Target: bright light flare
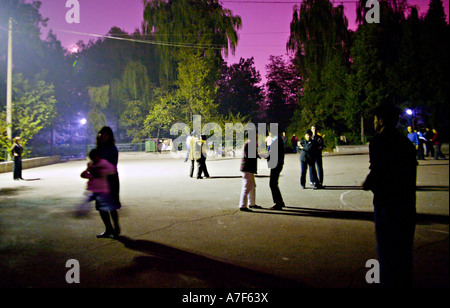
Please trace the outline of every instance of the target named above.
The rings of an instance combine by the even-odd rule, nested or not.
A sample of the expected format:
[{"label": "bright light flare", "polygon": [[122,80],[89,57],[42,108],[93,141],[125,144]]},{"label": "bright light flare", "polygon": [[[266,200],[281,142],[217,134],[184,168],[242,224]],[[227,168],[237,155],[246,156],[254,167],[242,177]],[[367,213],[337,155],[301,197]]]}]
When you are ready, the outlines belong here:
[{"label": "bright light flare", "polygon": [[86,118],[84,118],[80,120],[80,124],[85,125],[87,122]]}]

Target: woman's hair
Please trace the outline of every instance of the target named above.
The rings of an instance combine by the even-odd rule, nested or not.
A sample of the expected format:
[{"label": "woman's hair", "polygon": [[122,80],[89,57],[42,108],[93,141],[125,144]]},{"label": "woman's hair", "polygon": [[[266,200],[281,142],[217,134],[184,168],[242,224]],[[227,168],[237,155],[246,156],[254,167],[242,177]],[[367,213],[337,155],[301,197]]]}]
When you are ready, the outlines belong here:
[{"label": "woman's hair", "polygon": [[105,133],[109,135],[109,137],[107,143],[102,145],[113,145],[115,144],[115,140],[114,135],[112,130],[109,126],[105,126],[101,128],[97,135],[97,145],[101,145],[100,136]]}]

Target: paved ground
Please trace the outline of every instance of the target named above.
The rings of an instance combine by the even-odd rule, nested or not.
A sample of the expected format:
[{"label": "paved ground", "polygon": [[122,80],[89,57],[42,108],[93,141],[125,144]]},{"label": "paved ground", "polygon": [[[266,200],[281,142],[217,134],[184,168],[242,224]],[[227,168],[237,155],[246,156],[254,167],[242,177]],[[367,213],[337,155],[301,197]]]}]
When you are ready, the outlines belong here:
[{"label": "paved ground", "polygon": [[[288,207],[282,211],[258,210],[248,214],[237,210],[241,184],[239,169],[240,161],[236,159],[207,160],[211,179],[196,180],[188,177],[188,164],[163,155],[141,154],[127,154],[120,157],[121,196],[123,207],[120,211],[122,236],[119,240],[98,239],[94,236],[104,230],[97,212],[92,210],[89,216],[82,218],[74,217],[74,209],[81,199],[86,183],[79,176],[85,165],[86,161],[75,161],[23,171],[26,181],[13,182],[11,173],[0,174],[0,287],[237,287],[375,287],[365,282],[366,260],[376,258],[372,204],[372,194],[361,190],[360,186],[368,171],[368,155],[331,155],[324,157],[325,179],[326,190],[299,189],[299,164],[297,155],[288,155],[280,182],[281,191]],[[415,287],[449,287],[449,161],[429,160],[419,162],[417,206],[419,216],[415,239]],[[267,208],[272,205],[266,161],[260,160],[257,181],[257,204]],[[80,265],[80,284],[66,284],[66,261],[70,259],[77,259]]]}]

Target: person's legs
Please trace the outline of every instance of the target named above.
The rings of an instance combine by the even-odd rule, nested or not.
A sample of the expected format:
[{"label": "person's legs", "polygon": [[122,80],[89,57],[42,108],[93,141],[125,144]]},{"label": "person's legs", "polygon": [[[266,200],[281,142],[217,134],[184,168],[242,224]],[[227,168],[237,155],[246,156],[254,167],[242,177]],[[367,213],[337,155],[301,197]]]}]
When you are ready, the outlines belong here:
[{"label": "person's legs", "polygon": [[412,253],[413,249],[414,234],[415,228],[415,211],[398,208],[391,206],[375,206],[374,207],[378,261],[380,265],[380,279],[383,287],[412,287],[413,257]]},{"label": "person's legs", "polygon": [[255,205],[255,185],[254,176],[252,173],[246,172],[242,172],[242,188],[240,200],[239,208],[247,208],[249,204],[250,205]]},{"label": "person's legs", "polygon": [[321,156],[316,159],[317,174],[318,183],[321,187],[323,185],[324,175],[323,167],[323,163],[322,156]]},{"label": "person's legs", "polygon": [[112,236],[114,232],[114,230],[111,223],[109,212],[105,211],[99,211],[100,216],[105,226],[105,232],[96,236],[99,238],[108,238]]},{"label": "person's legs", "polygon": [[194,160],[191,160],[190,171],[190,176],[192,179],[194,172]]},{"label": "person's legs", "polygon": [[116,236],[116,237],[120,235],[120,232],[119,219],[117,210],[114,210],[110,212],[111,217],[114,225],[114,236]]},{"label": "person's legs", "polygon": [[306,181],[306,177],[308,165],[306,162],[301,162],[301,169],[300,184],[302,188],[305,188]]},{"label": "person's legs", "polygon": [[271,190],[273,201],[276,207],[282,207],[284,206],[284,202],[280,191],[278,183],[279,181],[279,177],[282,170],[278,169],[279,168],[275,168],[270,170],[270,178],[269,185]]}]

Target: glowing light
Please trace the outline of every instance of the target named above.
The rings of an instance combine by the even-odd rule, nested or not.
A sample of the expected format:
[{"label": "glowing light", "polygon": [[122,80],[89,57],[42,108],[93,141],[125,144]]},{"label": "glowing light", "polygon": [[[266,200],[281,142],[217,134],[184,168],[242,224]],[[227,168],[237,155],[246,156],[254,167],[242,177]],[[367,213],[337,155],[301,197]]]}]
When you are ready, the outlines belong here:
[{"label": "glowing light", "polygon": [[75,45],[71,45],[68,49],[68,52],[71,54],[78,53],[79,51],[79,46]]},{"label": "glowing light", "polygon": [[80,124],[85,125],[87,122],[86,118],[84,118],[80,120]]},{"label": "glowing light", "polygon": [[406,112],[408,115],[412,115],[413,113],[414,112],[410,109],[407,109]]}]

